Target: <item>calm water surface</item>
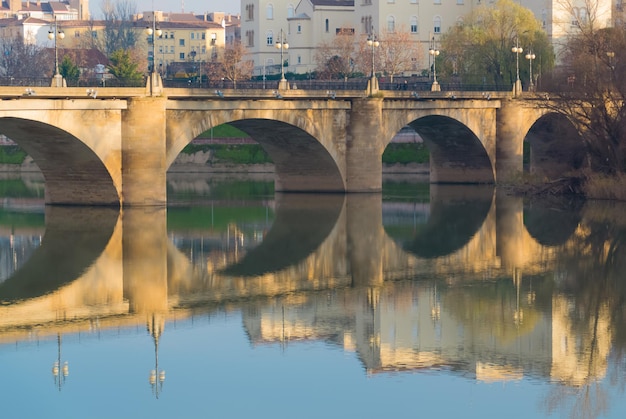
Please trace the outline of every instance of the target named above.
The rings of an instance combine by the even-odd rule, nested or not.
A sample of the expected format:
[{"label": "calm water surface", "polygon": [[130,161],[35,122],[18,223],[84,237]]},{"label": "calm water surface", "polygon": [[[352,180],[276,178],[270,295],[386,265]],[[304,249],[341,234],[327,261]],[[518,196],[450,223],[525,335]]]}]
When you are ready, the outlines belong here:
[{"label": "calm water surface", "polygon": [[130,209],[121,213],[105,209],[43,208],[43,182],[31,179],[9,179],[0,183],[3,196],[0,218],[0,347],[2,418],[207,418],[343,418],[348,417],[531,418],[626,417],[626,348],[625,207],[616,204],[580,203],[572,201],[528,202],[485,187],[447,187],[399,181],[386,182],[383,195],[308,195],[274,194],[272,179],[203,178],[197,176],[169,178],[170,206],[166,209]]}]

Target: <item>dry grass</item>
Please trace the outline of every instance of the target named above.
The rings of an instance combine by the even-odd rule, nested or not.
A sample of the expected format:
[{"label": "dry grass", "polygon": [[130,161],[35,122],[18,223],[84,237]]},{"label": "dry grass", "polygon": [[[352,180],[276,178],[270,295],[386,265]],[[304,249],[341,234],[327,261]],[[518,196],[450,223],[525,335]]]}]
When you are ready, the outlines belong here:
[{"label": "dry grass", "polygon": [[595,173],[585,173],[583,191],[586,198],[590,199],[609,200],[626,201],[626,174],[620,173],[611,176]]}]

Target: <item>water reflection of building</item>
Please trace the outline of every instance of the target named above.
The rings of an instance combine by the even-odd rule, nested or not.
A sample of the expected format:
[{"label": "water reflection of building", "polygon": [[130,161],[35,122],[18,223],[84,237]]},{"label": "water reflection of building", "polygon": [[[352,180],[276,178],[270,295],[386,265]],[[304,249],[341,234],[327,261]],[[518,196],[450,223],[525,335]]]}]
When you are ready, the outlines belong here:
[{"label": "water reflection of building", "polygon": [[482,289],[468,293],[462,288],[441,288],[429,283],[400,282],[379,288],[320,293],[308,296],[280,298],[270,302],[251,304],[244,314],[244,324],[252,342],[258,344],[287,343],[304,340],[319,340],[336,344],[357,352],[368,374],[402,371],[440,370],[445,369],[486,382],[515,380],[527,376],[556,381],[575,386],[604,377],[610,345],[610,333],[606,325],[608,318],[605,312],[600,313],[600,326],[595,337],[590,334],[593,323],[587,323],[581,335],[580,326],[576,328],[565,297],[556,295],[543,306],[534,306],[524,302],[525,319],[520,323],[515,318],[517,304],[515,290],[509,286],[509,292],[493,298],[493,293],[504,284],[493,283],[474,286]]},{"label": "water reflection of building", "polygon": [[0,283],[8,278],[25,263],[29,260],[33,253],[41,244],[42,235],[18,235],[11,234],[7,235],[0,235]]}]

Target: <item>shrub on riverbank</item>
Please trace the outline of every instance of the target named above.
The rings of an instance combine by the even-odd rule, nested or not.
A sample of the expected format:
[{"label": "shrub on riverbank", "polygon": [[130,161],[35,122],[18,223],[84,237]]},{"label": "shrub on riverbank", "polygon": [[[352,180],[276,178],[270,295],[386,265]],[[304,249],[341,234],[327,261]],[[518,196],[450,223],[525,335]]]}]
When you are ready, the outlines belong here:
[{"label": "shrub on riverbank", "polygon": [[[234,145],[214,144],[190,144],[181,151],[186,154],[194,154],[200,152],[209,152],[214,160],[219,162],[239,164],[259,164],[272,163],[271,159],[260,145],[256,144],[238,144]],[[382,160],[384,164],[392,164],[429,163],[429,155],[426,146],[422,143],[393,143],[388,146],[383,155]]]},{"label": "shrub on riverbank", "polygon": [[398,163],[402,164],[417,163],[429,163],[429,153],[427,147],[422,143],[392,143],[388,145],[383,154],[382,159],[383,164],[394,164]]},{"label": "shrub on riverbank", "polygon": [[0,149],[0,164],[22,164],[28,154],[17,145],[1,146]]},{"label": "shrub on riverbank", "polygon": [[273,163],[269,156],[259,144],[244,144],[236,145],[214,144],[189,144],[183,149],[182,153],[187,154],[194,154],[200,152],[209,152],[212,159],[216,162],[239,164],[260,164]]}]

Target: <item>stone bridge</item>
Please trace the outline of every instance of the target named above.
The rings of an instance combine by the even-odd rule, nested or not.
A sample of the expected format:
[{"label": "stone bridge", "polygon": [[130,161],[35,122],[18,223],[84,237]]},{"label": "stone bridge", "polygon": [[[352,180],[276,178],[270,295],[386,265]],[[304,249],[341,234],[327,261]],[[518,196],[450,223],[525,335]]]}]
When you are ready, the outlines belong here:
[{"label": "stone bridge", "polygon": [[45,176],[47,204],[126,206],[162,205],[166,203],[166,172],[183,148],[197,136],[215,126],[228,123],[244,131],[261,144],[275,163],[276,191],[305,192],[379,192],[382,186],[382,154],[396,133],[408,124],[420,134],[430,150],[431,183],[492,183],[520,174],[523,170],[523,144],[526,139],[532,144],[531,162],[533,169],[549,176],[582,165],[582,145],[571,123],[545,110],[539,97],[515,99],[508,95],[436,92],[417,95],[410,92],[385,92],[385,98],[366,98],[362,92],[275,91],[257,90],[214,91],[195,89],[164,89],[162,95],[154,96],[139,88],[103,88],[98,91],[75,88],[37,88],[0,87],[0,132],[18,143],[34,160]]}]

